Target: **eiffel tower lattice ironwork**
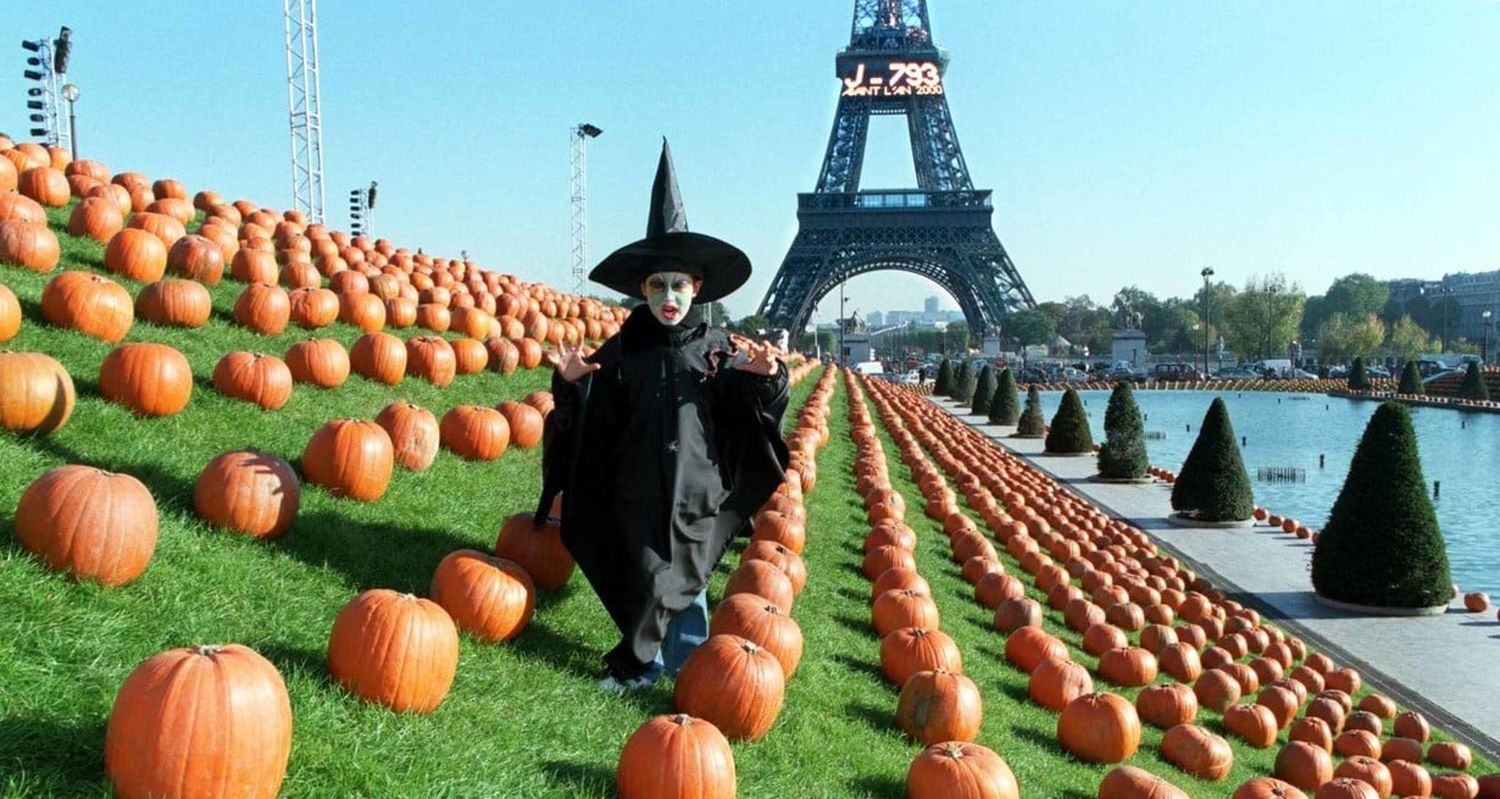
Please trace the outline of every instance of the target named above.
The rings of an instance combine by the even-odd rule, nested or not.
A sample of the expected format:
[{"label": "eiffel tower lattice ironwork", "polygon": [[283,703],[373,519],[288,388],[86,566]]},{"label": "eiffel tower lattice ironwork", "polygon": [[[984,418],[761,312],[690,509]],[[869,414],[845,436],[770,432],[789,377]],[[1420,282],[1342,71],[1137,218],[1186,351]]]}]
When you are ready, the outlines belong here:
[{"label": "eiffel tower lattice ironwork", "polygon": [[[841,81],[837,114],[815,191],[798,195],[799,231],[758,310],[774,326],[800,332],[806,325],[818,301],[846,279],[877,270],[900,270],[924,276],[937,283],[959,303],[974,337],[997,333],[1008,310],[1034,306],[1035,302],[993,229],[991,191],[974,189],[953,125],[943,83],[948,54],[933,43],[926,0],[855,0],[850,45],[836,56],[836,75]],[[870,115],[906,115],[918,187],[914,189],[860,190],[860,182]]]}]

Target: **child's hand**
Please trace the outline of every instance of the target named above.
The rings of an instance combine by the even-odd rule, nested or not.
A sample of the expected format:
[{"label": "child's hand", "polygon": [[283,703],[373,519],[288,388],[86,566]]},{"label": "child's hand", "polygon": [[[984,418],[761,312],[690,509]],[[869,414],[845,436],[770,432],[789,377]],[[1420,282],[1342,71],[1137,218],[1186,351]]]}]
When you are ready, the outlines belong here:
[{"label": "child's hand", "polygon": [[576,382],[580,378],[599,369],[600,365],[596,363],[589,363],[583,360],[582,345],[571,348],[560,344],[555,353],[547,353],[544,358],[561,376],[568,383]]},{"label": "child's hand", "polygon": [[737,369],[761,376],[774,376],[777,371],[776,349],[769,344],[759,343],[744,340],[736,342],[747,355],[747,360],[736,365]]}]

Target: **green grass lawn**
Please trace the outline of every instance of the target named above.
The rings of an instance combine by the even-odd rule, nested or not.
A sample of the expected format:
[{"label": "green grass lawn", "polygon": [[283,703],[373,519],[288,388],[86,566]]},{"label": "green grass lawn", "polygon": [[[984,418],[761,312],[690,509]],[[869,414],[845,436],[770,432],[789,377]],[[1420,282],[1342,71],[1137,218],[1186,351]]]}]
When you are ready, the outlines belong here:
[{"label": "green grass lawn", "polygon": [[[615,643],[614,629],[582,577],[541,598],[533,623],[515,642],[490,646],[463,638],[457,679],[447,700],[429,716],[400,715],[357,701],[330,680],[324,662],[328,634],[338,609],[360,590],[383,587],[426,594],[433,568],[452,549],[490,547],[504,518],[533,506],[539,485],[539,451],[512,449],[496,462],[471,464],[442,451],[429,472],[397,473],[386,496],[371,504],[338,499],[305,487],[299,521],[283,539],[261,543],[207,528],[191,511],[192,489],[201,468],[221,451],[252,446],[296,461],[314,429],[341,415],[371,418],[389,401],[411,400],[440,414],[461,403],[495,404],[545,386],[547,370],[463,376],[443,390],[412,379],[390,388],[355,377],[327,392],[299,385],[285,408],[270,413],[216,394],[208,380],[217,358],[236,348],[280,354],[305,332],[265,338],[234,326],[229,312],[241,286],[229,281],[214,289],[215,317],[200,331],[165,329],[138,322],[126,341],[159,341],[180,349],[193,365],[197,382],[189,407],[173,418],[142,420],[98,397],[97,368],[112,346],[44,324],[37,304],[48,276],[0,265],[0,279],[22,299],[27,320],[9,349],[50,353],[73,373],[80,399],[69,425],[50,437],[0,439],[0,796],[108,796],[102,756],[105,723],[118,686],[141,661],[162,650],[197,643],[242,642],[271,659],[286,679],[295,718],[293,750],[283,794],[300,797],[612,796],[617,755],[627,736],[649,716],[672,711],[670,684],[623,697],[597,693],[601,653]],[[809,581],[792,612],[807,639],[802,665],[787,686],[785,709],[764,741],[734,745],[741,796],[901,797],[908,765],[921,749],[893,724],[897,693],[880,675],[878,640],[869,626],[870,586],[859,570],[868,525],[855,487],[846,393],[840,385],[830,408],[831,441],[818,455],[819,483],[807,500]],[[1026,796],[1087,799],[1108,768],[1073,762],[1054,742],[1056,716],[1026,699],[1026,678],[1003,661],[1003,640],[951,561],[940,525],[921,515],[922,498],[883,431],[894,487],[906,496],[921,569],[984,697],[985,721],[979,740],[1008,759]],[[161,535],[152,564],[138,581],[110,590],[50,573],[12,543],[12,515],[21,491],[44,470],[65,463],[87,463],[134,474],[151,488],[161,513]],[[1238,746],[1231,780],[1211,785],[1190,779],[1156,757],[1161,732],[1149,731],[1133,763],[1165,775],[1197,797],[1226,796],[1242,779],[1269,772],[1274,752]],[[102,246],[63,234],[67,210],[51,213],[64,245],[64,268],[101,269]],[[1071,646],[1079,663],[1095,665],[1055,612],[1048,627]],[[817,371],[794,390],[788,425],[816,382]],[[336,324],[315,334],[350,343],[359,331]],[[740,546],[736,546],[710,587],[716,599]],[[1007,571],[1020,572],[1016,562],[1001,552]]]}]

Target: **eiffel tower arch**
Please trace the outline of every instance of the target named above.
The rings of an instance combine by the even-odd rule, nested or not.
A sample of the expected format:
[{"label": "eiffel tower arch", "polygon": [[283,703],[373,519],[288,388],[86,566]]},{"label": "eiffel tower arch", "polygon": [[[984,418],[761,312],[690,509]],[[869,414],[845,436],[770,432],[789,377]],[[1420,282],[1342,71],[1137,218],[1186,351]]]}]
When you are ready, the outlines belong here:
[{"label": "eiffel tower arch", "polygon": [[[991,191],[974,189],[952,122],[943,82],[948,54],[933,43],[926,0],[855,0],[850,45],[836,56],[836,75],[841,81],[839,105],[815,191],[798,195],[799,231],[758,310],[774,326],[797,331],[805,328],[819,300],[848,278],[873,271],[898,270],[925,276],[946,290],[960,305],[974,337],[998,332],[1007,311],[1036,304],[993,229]],[[871,115],[905,115],[918,188],[863,190],[859,187]]]}]

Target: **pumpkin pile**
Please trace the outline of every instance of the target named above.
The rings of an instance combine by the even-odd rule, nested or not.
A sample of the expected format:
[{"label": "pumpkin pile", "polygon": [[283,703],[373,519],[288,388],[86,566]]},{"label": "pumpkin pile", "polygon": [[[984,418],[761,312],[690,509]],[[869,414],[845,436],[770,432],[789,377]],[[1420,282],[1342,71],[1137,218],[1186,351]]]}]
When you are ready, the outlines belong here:
[{"label": "pumpkin pile", "polygon": [[[1345,779],[1370,785],[1380,796],[1418,794],[1426,780],[1453,786],[1451,795],[1465,795],[1473,776],[1461,773],[1429,775],[1423,764],[1464,771],[1473,759],[1461,743],[1426,744],[1428,725],[1419,713],[1400,714],[1391,699],[1365,690],[1359,673],[1307,648],[1160,552],[1140,531],[1106,515],[914,393],[869,380],[875,404],[929,502],[928,516],[943,521],[966,577],[976,576],[976,598],[996,610],[996,628],[1007,634],[1006,658],[1033,675],[1032,698],[1050,708],[1067,698],[1059,718],[1058,742],[1081,759],[1115,763],[1128,757],[1140,730],[1130,717],[1164,728],[1162,758],[1203,779],[1223,779],[1233,761],[1229,742],[1196,724],[1200,710],[1218,714],[1230,736],[1251,747],[1272,747],[1286,734],[1273,781],[1243,785],[1236,796],[1312,794]],[[1084,648],[1099,657],[1096,671],[1067,668],[1067,647],[1043,631],[1040,608],[1029,609],[1024,598],[1008,596],[1002,569],[969,560],[986,553],[943,478],[925,461],[924,450],[952,478],[974,510],[1073,629],[1083,633]],[[1133,708],[1122,698],[1107,712],[1089,686],[1095,677],[1119,686],[1151,685],[1140,692]],[[1101,787],[1150,782],[1161,778],[1116,770]],[[1387,788],[1383,771],[1401,774],[1395,788]],[[1173,682],[1152,686],[1160,673]],[[1094,704],[1084,716],[1079,705]]]}]

